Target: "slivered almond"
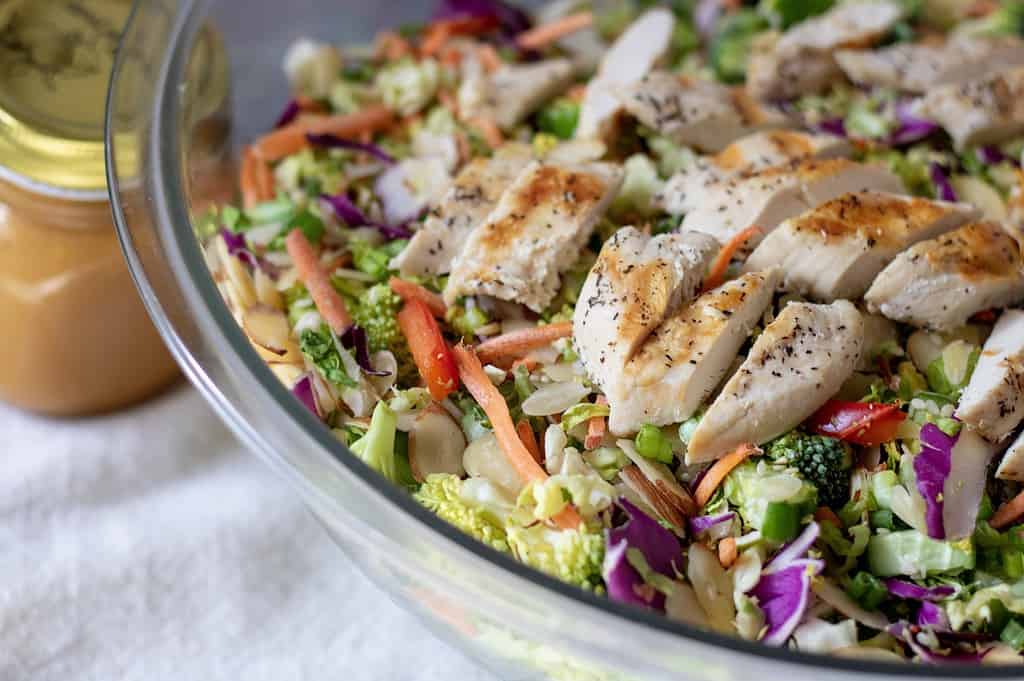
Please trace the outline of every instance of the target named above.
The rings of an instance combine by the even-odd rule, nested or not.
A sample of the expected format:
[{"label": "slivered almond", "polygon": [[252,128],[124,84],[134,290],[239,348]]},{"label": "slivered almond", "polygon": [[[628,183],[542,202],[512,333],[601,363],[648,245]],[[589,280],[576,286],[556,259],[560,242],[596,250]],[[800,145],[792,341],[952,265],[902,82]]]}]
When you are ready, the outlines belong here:
[{"label": "slivered almond", "polygon": [[463,465],[463,454],[466,448],[466,440],[461,428],[448,413],[439,407],[431,406],[422,410],[417,414],[412,428],[409,433],[408,456],[413,477],[419,482],[423,482],[427,476],[437,473],[455,474],[460,476],[465,473]]},{"label": "slivered almond", "polygon": [[684,517],[690,517],[697,514],[698,507],[692,496],[681,486],[667,466],[661,463],[653,461],[642,456],[638,453],[632,441],[628,440],[620,440],[616,442],[626,455],[658,490],[661,495]]},{"label": "slivered almond", "polygon": [[257,303],[243,313],[243,327],[249,337],[255,344],[282,358],[295,348],[287,318],[281,311],[262,303]]},{"label": "slivered almond", "polygon": [[666,521],[680,532],[682,532],[685,524],[685,518],[661,492],[641,471],[635,464],[621,469],[620,475],[624,482]]}]

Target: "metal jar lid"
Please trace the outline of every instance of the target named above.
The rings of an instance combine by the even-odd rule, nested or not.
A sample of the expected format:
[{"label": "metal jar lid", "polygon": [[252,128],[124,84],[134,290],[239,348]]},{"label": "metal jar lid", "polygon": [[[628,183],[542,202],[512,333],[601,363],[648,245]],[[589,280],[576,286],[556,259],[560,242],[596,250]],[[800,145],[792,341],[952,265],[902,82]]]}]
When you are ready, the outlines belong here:
[{"label": "metal jar lid", "polygon": [[[107,89],[120,34],[131,12],[132,0],[0,0],[0,177],[29,189],[65,193],[93,199],[105,190],[104,123]],[[190,83],[204,90],[196,99],[207,113],[224,103],[227,91],[226,66],[217,35],[205,30],[190,60]],[[135,156],[132,139],[118,140],[120,158],[127,162]],[[128,68],[146,68],[128,59]]]}]

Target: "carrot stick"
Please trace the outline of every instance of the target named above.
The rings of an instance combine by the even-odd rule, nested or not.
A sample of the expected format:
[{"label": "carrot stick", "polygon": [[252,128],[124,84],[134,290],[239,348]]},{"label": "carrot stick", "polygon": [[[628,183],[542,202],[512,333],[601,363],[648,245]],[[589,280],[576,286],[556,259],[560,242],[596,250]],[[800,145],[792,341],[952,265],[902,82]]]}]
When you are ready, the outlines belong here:
[{"label": "carrot stick", "polygon": [[495,48],[490,45],[483,45],[477,49],[477,57],[486,72],[491,73],[497,70],[503,65],[503,61]]},{"label": "carrot stick", "polygon": [[317,310],[336,334],[342,334],[351,325],[352,321],[344,301],[334,288],[327,273],[320,265],[318,257],[302,231],[295,227],[285,239],[286,250],[296,265],[299,277],[307,287]]},{"label": "carrot stick", "polygon": [[251,147],[246,147],[243,151],[240,164],[240,175],[239,182],[243,201],[243,205],[247,210],[259,202],[259,188],[255,173],[254,162],[258,162],[253,155]]},{"label": "carrot stick", "polygon": [[517,46],[523,49],[532,50],[544,47],[566,36],[576,32],[593,24],[593,14],[587,11],[567,15],[545,24],[540,25],[519,34],[516,38]]},{"label": "carrot stick", "polygon": [[989,524],[996,529],[1001,529],[1019,519],[1024,513],[1024,490],[1016,495],[1013,499],[1009,500],[998,509],[989,521]]},{"label": "carrot stick", "polygon": [[[482,365],[474,350],[460,343],[452,349],[462,383],[488,416],[501,449],[522,480],[528,482],[545,480],[548,476],[523,443],[512,421],[508,406],[501,394],[484,372]],[[582,521],[573,507],[567,507],[552,519],[562,529],[577,528]]]},{"label": "carrot stick", "polygon": [[332,134],[344,137],[355,137],[365,131],[376,131],[388,128],[394,121],[393,113],[384,105],[373,105],[355,113],[338,115],[307,115],[258,139],[253,146],[255,156],[268,162],[273,162],[299,151],[308,145],[307,134]]},{"label": "carrot stick", "polygon": [[704,282],[703,291],[708,291],[717,287],[723,283],[725,274],[730,263],[735,254],[749,239],[763,231],[758,226],[751,226],[732,237],[721,249],[716,257]]},{"label": "carrot stick", "polygon": [[528,420],[522,419],[516,425],[517,432],[525,447],[539,464],[543,463],[544,459],[542,454],[534,432]]},{"label": "carrot stick", "polygon": [[255,179],[258,190],[259,202],[272,200],[275,194],[274,183],[274,177],[269,164],[253,156],[252,160]]},{"label": "carrot stick", "polygon": [[441,296],[415,283],[395,277],[391,277],[388,282],[391,290],[406,302],[414,299],[422,301],[434,316],[442,319],[446,317],[447,308]]},{"label": "carrot stick", "polygon": [[814,517],[819,523],[830,523],[839,528],[842,528],[842,522],[832,509],[822,505],[815,510]]},{"label": "carrot stick", "polygon": [[487,32],[496,26],[496,19],[492,16],[483,16],[481,17],[463,17],[445,20],[440,20],[433,23],[425,30],[423,39],[420,44],[420,53],[424,56],[432,56],[438,53],[451,38],[460,35],[474,35]]},{"label": "carrot stick", "polygon": [[721,540],[718,545],[718,556],[721,566],[727,569],[733,565],[737,559],[738,553],[736,539],[730,536]]},{"label": "carrot stick", "polygon": [[559,339],[572,336],[573,323],[567,321],[514,331],[489,339],[477,346],[476,350],[482,361],[489,364],[499,361],[519,358],[532,350],[544,347]]},{"label": "carrot stick", "polygon": [[733,451],[717,461],[710,467],[698,486],[694,494],[694,499],[699,507],[706,505],[715,491],[733,469],[752,454],[759,451],[757,447],[751,443],[743,443]]},{"label": "carrot stick", "polygon": [[[603,440],[606,430],[606,419],[601,416],[595,416],[590,419],[588,423],[588,429],[584,443],[585,449],[589,451],[598,447]],[[603,395],[599,395],[596,399],[597,404],[608,405],[607,398]]]},{"label": "carrot stick", "polygon": [[488,116],[477,116],[468,121],[471,126],[477,129],[491,148],[495,149],[501,146],[504,142],[504,136],[500,128],[494,119]]}]

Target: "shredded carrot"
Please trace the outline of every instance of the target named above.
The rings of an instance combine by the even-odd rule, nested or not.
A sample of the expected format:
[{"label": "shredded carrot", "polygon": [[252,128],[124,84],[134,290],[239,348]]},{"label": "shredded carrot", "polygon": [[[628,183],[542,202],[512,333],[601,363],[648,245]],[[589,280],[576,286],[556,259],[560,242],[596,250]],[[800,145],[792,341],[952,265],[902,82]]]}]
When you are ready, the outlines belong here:
[{"label": "shredded carrot", "polygon": [[840,519],[833,510],[824,505],[815,509],[814,518],[820,523],[829,523],[839,528],[843,527],[842,521]]},{"label": "shredded carrot", "polygon": [[300,278],[307,288],[317,310],[334,332],[340,335],[351,325],[352,321],[344,301],[334,288],[326,271],[321,266],[317,255],[302,231],[296,227],[288,235],[285,240],[287,252],[294,262]]},{"label": "shredded carrot", "polygon": [[355,113],[339,115],[307,115],[258,139],[253,146],[255,156],[267,162],[274,162],[299,151],[308,145],[307,134],[332,134],[344,137],[355,137],[365,131],[376,131],[386,129],[394,123],[393,113],[384,105],[373,105]]},{"label": "shredded carrot", "polygon": [[573,323],[567,321],[513,331],[487,340],[477,346],[476,350],[482,361],[489,364],[500,362],[506,363],[524,355],[533,350],[544,347],[555,341],[572,335]]},{"label": "shredded carrot", "polygon": [[254,162],[259,162],[253,155],[251,147],[246,147],[243,151],[240,163],[240,173],[239,184],[243,199],[243,205],[246,209],[250,208],[259,202],[259,186],[256,178]]},{"label": "shredded carrot", "polygon": [[415,283],[395,277],[391,277],[388,282],[391,290],[405,301],[414,299],[422,301],[434,316],[444,320],[447,310],[446,306],[441,296]]},{"label": "shredded carrot", "polygon": [[757,447],[751,443],[744,443],[728,454],[714,463],[707,471],[694,493],[694,499],[699,507],[706,505],[715,491],[733,469],[751,455],[759,451]]},{"label": "shredded carrot", "polygon": [[722,284],[729,264],[736,253],[749,239],[763,231],[758,226],[752,226],[745,229],[734,236],[722,247],[712,265],[704,283],[703,290],[707,291],[715,288]]},{"label": "shredded carrot", "polygon": [[561,17],[551,22],[537,26],[521,33],[516,38],[517,47],[528,50],[535,50],[546,46],[566,36],[593,25],[593,14],[587,10]]},{"label": "shredded carrot", "polygon": [[456,130],[455,137],[456,145],[460,162],[464,162],[470,159],[472,155],[471,147],[467,136],[463,130]]},{"label": "shredded carrot", "polygon": [[[494,433],[503,452],[522,480],[526,482],[545,480],[548,476],[546,472],[534,458],[521,439],[512,421],[508,406],[500,392],[487,376],[479,359],[473,349],[460,343],[453,348],[453,354],[461,381],[491,421]],[[577,528],[582,521],[574,508],[568,506],[552,519],[562,529]]]},{"label": "shredded carrot", "polygon": [[1019,519],[1024,513],[1024,490],[1001,506],[988,522],[994,529],[1001,529]]},{"label": "shredded carrot", "polygon": [[477,50],[477,57],[486,72],[491,73],[497,70],[503,65],[503,61],[495,48],[490,45],[482,45]]},{"label": "shredded carrot", "polygon": [[254,157],[253,156],[252,160],[255,179],[258,190],[259,202],[268,201],[274,198],[275,193],[274,184],[274,176],[268,163]]},{"label": "shredded carrot", "polygon": [[516,425],[517,432],[525,447],[539,464],[543,464],[544,459],[533,429],[528,420],[522,419]]},{"label": "shredded carrot", "polygon": [[504,143],[504,136],[500,128],[495,120],[488,116],[477,116],[468,121],[471,126],[477,129],[487,143],[492,149],[496,149]]},{"label": "shredded carrot", "polygon": [[310,113],[322,113],[324,109],[323,105],[315,99],[304,95],[296,95],[295,100],[300,110],[300,111]]},{"label": "shredded carrot", "polygon": [[396,61],[410,54],[412,49],[408,41],[398,34],[390,31],[385,31],[380,33],[376,37],[374,47],[377,56],[389,61]]},{"label": "shredded carrot", "polygon": [[540,364],[538,361],[531,358],[520,358],[513,361],[511,368],[513,370],[521,366],[526,368],[527,372],[531,372],[538,368]]},{"label": "shredded carrot", "polygon": [[738,557],[738,553],[736,539],[730,536],[721,540],[718,545],[718,555],[719,561],[723,568],[727,569],[733,565]]},{"label": "shredded carrot", "polygon": [[438,53],[452,37],[463,35],[475,35],[487,32],[496,26],[496,18],[490,15],[477,17],[461,17],[436,21],[429,25],[424,32],[420,47],[420,55],[425,56],[432,56]]},{"label": "shredded carrot", "polygon": [[461,50],[455,47],[449,45],[442,49],[440,56],[441,63],[452,68],[456,68],[460,66],[463,56]]},{"label": "shredded carrot", "polygon": [[439,103],[453,115],[457,118],[459,109],[457,101],[450,91],[441,89],[438,93],[437,96]]},{"label": "shredded carrot", "polygon": [[577,84],[570,88],[566,94],[567,98],[576,102],[582,102],[586,94],[586,85],[582,84]]},{"label": "shredded carrot", "polygon": [[[602,416],[595,416],[590,419],[588,423],[588,428],[584,443],[585,449],[589,451],[598,447],[603,440],[606,430],[606,419]],[[595,401],[597,404],[608,405],[607,399],[604,395],[599,395]]]}]

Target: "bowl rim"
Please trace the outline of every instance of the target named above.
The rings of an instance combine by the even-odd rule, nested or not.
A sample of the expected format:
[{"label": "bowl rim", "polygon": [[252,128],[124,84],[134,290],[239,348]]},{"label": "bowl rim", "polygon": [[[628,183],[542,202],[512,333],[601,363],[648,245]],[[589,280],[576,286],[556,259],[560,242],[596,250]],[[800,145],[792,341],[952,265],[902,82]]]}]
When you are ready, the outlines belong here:
[{"label": "bowl rim", "polygon": [[[354,455],[282,385],[248,342],[217,289],[192,229],[180,166],[175,160],[172,168],[159,174],[165,187],[154,197],[148,197],[169,220],[172,243],[183,260],[175,270],[175,285],[191,289],[189,298],[201,300],[206,314],[222,340],[256,383],[337,465],[341,465],[371,493],[398,508],[426,530],[454,544],[473,557],[555,595],[577,602],[596,612],[638,626],[753,658],[817,669],[832,668],[851,673],[920,678],[982,678],[1003,679],[1020,677],[1019,667],[970,664],[936,666],[847,658],[770,646],[731,635],[701,629],[638,606],[621,603],[558,580],[472,538],[438,517]],[[120,200],[122,182],[117,171],[114,112],[118,79],[129,50],[118,49],[106,98],[105,129],[105,152],[108,193],[119,243],[143,302],[158,331],[185,374],[229,428],[251,448],[263,452],[289,480],[307,490],[314,486],[259,437],[259,431],[237,412],[178,335],[146,273],[140,256],[135,248],[127,217]],[[175,159],[181,141],[179,126],[180,102],[175,85],[185,75],[184,45],[191,45],[203,22],[198,0],[184,0],[183,19],[172,31],[172,52],[154,90],[164,105],[152,113],[157,133],[152,135],[163,154],[157,158]],[[156,0],[135,0],[119,42],[126,40],[138,21],[142,8]],[[328,503],[337,501],[325,494]]]}]

